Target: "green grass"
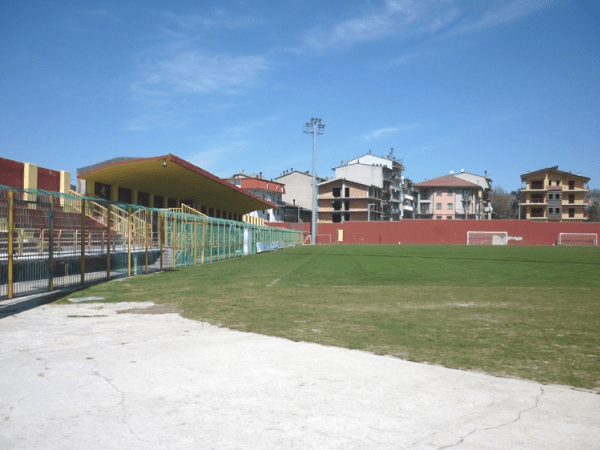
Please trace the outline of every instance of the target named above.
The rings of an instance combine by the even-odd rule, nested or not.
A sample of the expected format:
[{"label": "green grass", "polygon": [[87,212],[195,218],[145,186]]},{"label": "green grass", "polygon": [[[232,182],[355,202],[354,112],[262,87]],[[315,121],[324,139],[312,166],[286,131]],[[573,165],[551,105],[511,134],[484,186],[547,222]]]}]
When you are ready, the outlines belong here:
[{"label": "green grass", "polygon": [[342,245],[297,248],[98,285],[83,291],[82,296],[101,296],[112,302],[131,301],[150,301],[176,308],[186,317],[234,329],[290,339],[362,350],[457,368],[560,384],[600,391],[600,248],[577,247]]}]

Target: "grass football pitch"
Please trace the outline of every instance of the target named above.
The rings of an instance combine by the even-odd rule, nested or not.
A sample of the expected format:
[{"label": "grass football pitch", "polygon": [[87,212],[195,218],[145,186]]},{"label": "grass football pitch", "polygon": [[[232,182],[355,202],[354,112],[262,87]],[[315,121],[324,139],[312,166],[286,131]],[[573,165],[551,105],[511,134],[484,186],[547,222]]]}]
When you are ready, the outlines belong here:
[{"label": "grass football pitch", "polygon": [[109,302],[150,301],[174,308],[186,317],[233,329],[321,344],[356,349],[454,368],[566,385],[600,391],[600,249],[595,247],[456,246],[397,245],[330,245],[326,246],[306,246],[98,285],[81,292],[76,296],[102,296]]}]

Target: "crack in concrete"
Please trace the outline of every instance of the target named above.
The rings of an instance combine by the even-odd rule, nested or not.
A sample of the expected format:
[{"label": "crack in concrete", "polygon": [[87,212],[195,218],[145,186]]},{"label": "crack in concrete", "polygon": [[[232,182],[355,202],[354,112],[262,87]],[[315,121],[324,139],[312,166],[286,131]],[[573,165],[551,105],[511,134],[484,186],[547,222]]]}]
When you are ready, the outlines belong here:
[{"label": "crack in concrete", "polygon": [[467,434],[461,437],[459,441],[453,444],[439,447],[437,447],[437,450],[443,450],[457,446],[464,442],[467,438],[475,433],[483,431],[493,430],[497,430],[510,425],[514,424],[520,420],[521,420],[522,414],[537,408],[539,403],[540,398],[544,395],[544,390],[542,386],[540,386],[540,393],[536,396],[535,400],[535,404],[531,407],[527,408],[523,410],[519,411],[517,418],[511,421],[497,426],[477,429],[473,430]]},{"label": "crack in concrete", "polygon": [[95,368],[91,370],[93,374],[105,380],[108,385],[109,385],[116,391],[121,395],[121,401],[110,407],[115,408],[122,405],[123,411],[123,421],[127,426],[129,431],[132,436],[140,441],[146,443],[150,443],[139,436],[135,434],[133,430],[127,419],[128,415],[128,411],[125,396],[125,392],[120,389],[107,377],[101,374],[100,371],[98,362],[96,360],[92,359],[95,365]]},{"label": "crack in concrete", "polygon": [[47,388],[47,386],[46,386],[39,388],[17,400],[11,405],[9,410],[6,414],[3,421],[1,423],[7,422],[9,420],[12,413],[18,404],[27,398],[42,390]]}]

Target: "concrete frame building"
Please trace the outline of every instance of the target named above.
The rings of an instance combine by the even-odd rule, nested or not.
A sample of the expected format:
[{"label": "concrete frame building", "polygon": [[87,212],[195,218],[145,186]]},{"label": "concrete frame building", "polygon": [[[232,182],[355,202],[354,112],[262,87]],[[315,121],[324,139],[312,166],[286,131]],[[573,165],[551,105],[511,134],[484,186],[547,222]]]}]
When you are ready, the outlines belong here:
[{"label": "concrete frame building", "polygon": [[[419,219],[449,220],[458,219],[491,219],[491,206],[488,200],[488,195],[491,190],[491,182],[489,178],[461,172],[461,176],[450,174],[415,184],[414,188],[418,191],[418,204],[415,216]],[[464,178],[473,180],[469,182]]]},{"label": "concrete frame building", "polygon": [[521,180],[525,185],[521,190],[525,200],[519,205],[525,209],[525,218],[529,220],[555,222],[586,221],[585,212],[586,204],[584,198],[585,194],[589,192],[589,188],[586,184],[590,181],[590,178],[569,172],[559,171],[558,166],[554,166],[521,175]]},{"label": "concrete frame building", "polygon": [[373,185],[368,185],[342,178],[336,178],[319,184],[318,214],[318,221],[322,223],[339,223],[351,221],[378,221],[382,220],[383,212],[383,191],[380,187]]},{"label": "concrete frame building", "polygon": [[[346,183],[355,183],[362,186],[364,196],[372,199],[374,216],[369,216],[370,220],[380,220],[395,221],[413,216],[414,198],[411,181],[403,176],[404,167],[401,160],[394,158],[392,149],[386,158],[374,155],[370,152],[357,158],[349,160],[347,164],[342,164],[334,169],[336,179],[342,180]],[[352,214],[350,220],[368,220],[366,219],[352,219],[352,217],[363,217]],[[379,191],[381,192],[381,197],[372,195]],[[344,214],[341,221],[346,221]],[[342,190],[342,194],[346,191]]]}]

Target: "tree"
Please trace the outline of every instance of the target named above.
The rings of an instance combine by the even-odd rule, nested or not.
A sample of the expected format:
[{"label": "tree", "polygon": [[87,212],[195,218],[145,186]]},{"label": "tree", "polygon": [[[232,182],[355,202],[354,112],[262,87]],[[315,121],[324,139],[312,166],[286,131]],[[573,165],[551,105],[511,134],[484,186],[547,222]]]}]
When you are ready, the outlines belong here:
[{"label": "tree", "polygon": [[494,187],[489,196],[493,209],[493,219],[518,219],[518,203],[517,196],[506,192],[500,187]]},{"label": "tree", "polygon": [[600,222],[600,202],[598,201],[593,201],[589,207],[588,210],[588,221],[591,222]]}]

